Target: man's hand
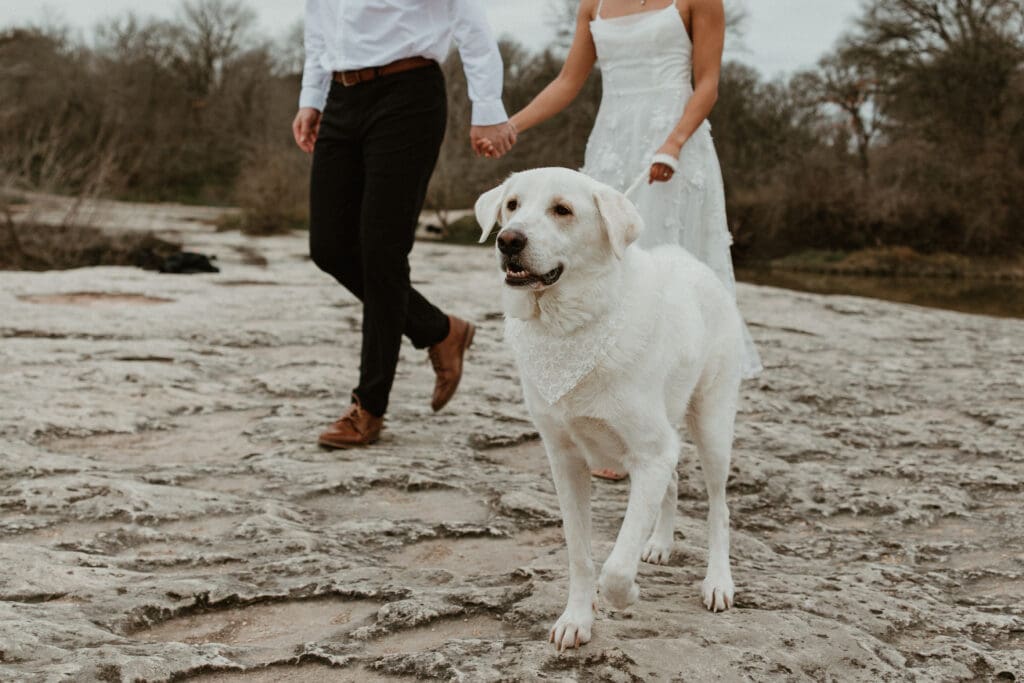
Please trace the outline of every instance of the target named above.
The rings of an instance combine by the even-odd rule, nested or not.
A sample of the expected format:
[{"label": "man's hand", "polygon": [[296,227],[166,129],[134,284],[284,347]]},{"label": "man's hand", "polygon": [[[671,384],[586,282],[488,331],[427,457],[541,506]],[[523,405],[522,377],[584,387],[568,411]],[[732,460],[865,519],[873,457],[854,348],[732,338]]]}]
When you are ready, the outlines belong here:
[{"label": "man's hand", "polygon": [[296,144],[305,152],[309,153],[313,152],[318,135],[321,119],[321,112],[314,108],[308,107],[304,107],[299,110],[293,122],[293,133]]},{"label": "man's hand", "polygon": [[500,158],[510,150],[515,143],[517,138],[515,128],[508,122],[500,124],[488,126],[472,126],[470,133],[471,143],[476,154],[491,158]]}]

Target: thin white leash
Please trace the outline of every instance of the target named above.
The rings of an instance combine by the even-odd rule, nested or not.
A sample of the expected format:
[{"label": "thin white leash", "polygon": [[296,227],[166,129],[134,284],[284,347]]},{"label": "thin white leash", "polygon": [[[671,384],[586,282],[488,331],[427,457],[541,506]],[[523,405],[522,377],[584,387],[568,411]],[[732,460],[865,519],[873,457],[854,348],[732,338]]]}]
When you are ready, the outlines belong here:
[{"label": "thin white leash", "polygon": [[[654,155],[651,161],[651,165],[659,163],[669,167],[674,173],[678,171],[678,159],[666,154],[659,154]],[[650,171],[648,167],[643,170],[629,187],[625,190],[624,194],[629,197],[639,189],[645,180],[649,179]]]}]

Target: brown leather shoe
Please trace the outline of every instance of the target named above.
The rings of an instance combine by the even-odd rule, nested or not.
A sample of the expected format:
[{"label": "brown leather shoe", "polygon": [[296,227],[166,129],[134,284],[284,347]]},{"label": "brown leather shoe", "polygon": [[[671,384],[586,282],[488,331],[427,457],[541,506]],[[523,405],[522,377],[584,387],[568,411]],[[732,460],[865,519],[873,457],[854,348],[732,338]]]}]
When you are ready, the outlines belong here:
[{"label": "brown leather shoe", "polygon": [[429,348],[429,356],[436,375],[436,381],[432,399],[432,407],[435,412],[440,410],[448,403],[455,393],[462,377],[464,354],[471,345],[475,334],[475,326],[468,322],[449,315],[450,330],[448,335],[443,341]]},{"label": "brown leather shoe", "polygon": [[375,416],[363,409],[358,402],[354,402],[344,414],[326,431],[319,436],[318,442],[320,446],[335,449],[345,449],[369,445],[378,441],[383,425],[383,418]]}]

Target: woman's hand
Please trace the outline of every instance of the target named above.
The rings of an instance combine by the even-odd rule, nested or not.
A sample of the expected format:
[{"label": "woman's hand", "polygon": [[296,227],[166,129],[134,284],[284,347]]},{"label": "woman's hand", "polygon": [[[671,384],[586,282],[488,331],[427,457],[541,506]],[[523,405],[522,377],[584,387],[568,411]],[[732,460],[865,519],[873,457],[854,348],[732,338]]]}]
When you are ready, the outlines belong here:
[{"label": "woman's hand", "polygon": [[[671,167],[663,163],[653,163],[650,169],[649,178],[649,185],[658,182],[667,182],[671,180],[675,172]],[[656,153],[667,155],[675,159],[679,158],[682,146],[670,141],[666,141]]]}]

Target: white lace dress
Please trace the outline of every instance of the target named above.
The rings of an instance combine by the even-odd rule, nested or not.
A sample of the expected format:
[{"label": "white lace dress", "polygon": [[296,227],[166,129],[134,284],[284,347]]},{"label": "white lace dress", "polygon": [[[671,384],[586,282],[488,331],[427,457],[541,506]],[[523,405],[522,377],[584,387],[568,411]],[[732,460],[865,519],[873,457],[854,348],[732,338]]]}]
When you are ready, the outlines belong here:
[{"label": "white lace dress", "polygon": [[[606,20],[599,17],[590,24],[602,72],[603,94],[599,112],[588,143],[583,172],[623,192],[651,165],[652,158],[679,120],[692,94],[692,43],[674,2],[665,8]],[[678,243],[710,267],[733,293],[735,281],[730,251],[731,237],[727,226],[723,180],[708,121],[704,121],[682,149],[678,171],[668,183],[641,184],[629,195],[639,208],[646,224],[638,243],[645,247]],[[756,377],[763,370],[759,355],[745,327],[744,378]]]}]

